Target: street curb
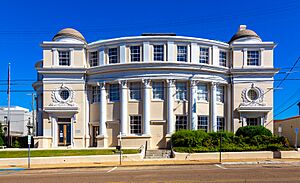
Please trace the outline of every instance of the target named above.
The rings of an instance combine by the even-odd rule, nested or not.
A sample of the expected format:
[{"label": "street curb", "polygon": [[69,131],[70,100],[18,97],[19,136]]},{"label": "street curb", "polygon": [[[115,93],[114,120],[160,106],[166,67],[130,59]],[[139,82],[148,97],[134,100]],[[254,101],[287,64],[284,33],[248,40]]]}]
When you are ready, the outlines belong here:
[{"label": "street curb", "polygon": [[290,162],[273,161],[258,161],[256,162],[225,162],[220,164],[225,165],[250,165],[265,164],[290,164]]}]

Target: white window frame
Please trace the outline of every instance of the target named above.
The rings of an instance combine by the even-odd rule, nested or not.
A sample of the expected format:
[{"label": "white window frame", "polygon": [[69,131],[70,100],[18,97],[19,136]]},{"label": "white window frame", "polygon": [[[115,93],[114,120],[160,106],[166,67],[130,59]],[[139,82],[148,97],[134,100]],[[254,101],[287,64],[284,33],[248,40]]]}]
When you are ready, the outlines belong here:
[{"label": "white window frame", "polygon": [[216,98],[217,102],[224,103],[225,98],[223,97],[225,97],[225,93],[224,93],[225,91],[225,87],[222,85],[218,86],[217,85]]},{"label": "white window frame", "polygon": [[[199,48],[199,63],[204,64],[209,64],[209,57],[210,53],[209,51],[209,47],[205,47],[201,46]],[[201,49],[205,49],[207,51],[206,53]],[[204,62],[202,61],[205,60]]]},{"label": "white window frame", "polygon": [[130,125],[129,123],[130,126],[130,134],[137,135],[142,135],[142,116],[140,115],[130,115],[130,120],[129,118],[130,122],[129,121]]},{"label": "white window frame", "polygon": [[[188,128],[188,116],[186,115],[176,115],[175,125],[175,129],[176,131],[183,130],[187,130]],[[182,127],[184,128],[181,128]]]},{"label": "white window frame", "polygon": [[175,87],[176,85],[176,100],[179,101],[186,101],[187,99],[187,83],[185,82],[176,82]]},{"label": "white window frame", "polygon": [[[197,129],[200,130],[205,130],[203,131],[208,132],[208,126],[209,116],[205,115],[199,115],[198,118],[198,125]],[[205,123],[205,124],[203,123],[204,121]]]},{"label": "white window frame", "polygon": [[[197,87],[197,101],[201,101],[199,102],[203,101],[207,102],[208,100],[208,85],[204,83],[200,83],[202,84],[198,84]],[[200,87],[205,87],[205,90],[202,89],[204,88],[200,89],[202,88]]]},{"label": "white window frame", "polygon": [[[71,50],[57,50],[58,52],[58,65],[61,66],[71,66]],[[62,53],[68,53],[68,58],[62,58],[60,54]],[[61,64],[61,59],[67,59],[67,61],[63,61],[67,63],[68,64]]]},{"label": "white window frame", "polygon": [[[261,61],[260,57],[261,59],[261,54],[260,50],[247,50],[247,66],[259,66],[261,65]],[[249,58],[249,54],[252,55],[250,54],[254,52],[257,52],[257,58]],[[257,61],[253,61],[255,60],[257,59]],[[254,55],[253,53],[252,57]],[[256,64],[251,64],[254,63]]]},{"label": "white window frame", "polygon": [[95,103],[100,102],[100,87],[98,86],[92,86],[92,103]]},{"label": "white window frame", "polygon": [[[153,61],[164,61],[165,60],[164,57],[165,49],[165,45],[163,44],[154,44],[153,47]],[[162,51],[158,52],[155,51],[155,46],[161,46],[162,47]],[[160,57],[163,59],[156,59],[156,57]]]},{"label": "white window frame", "polygon": [[[188,62],[188,45],[179,45],[181,44],[177,45],[177,61],[180,62]],[[181,47],[185,47],[186,51],[185,53],[180,53],[179,51],[180,49],[179,48]],[[181,60],[178,58],[185,58],[185,60]]]},{"label": "white window frame", "polygon": [[99,52],[97,51],[93,51],[89,52],[89,63],[90,67],[94,67],[99,65]]},{"label": "white window frame", "polygon": [[137,82],[132,82],[130,83],[129,84],[130,100],[137,101],[141,100],[141,83]]},{"label": "white window frame", "polygon": [[[217,116],[217,131],[222,131],[220,130],[225,131],[225,118],[220,116]],[[222,126],[222,130],[221,128]]]},{"label": "white window frame", "polygon": [[[258,118],[246,118],[246,122],[247,126],[259,126],[260,124],[260,119]],[[256,123],[255,121],[256,119]]]},{"label": "white window frame", "polygon": [[[118,56],[119,58],[118,53],[118,49],[119,51],[118,47],[112,47],[107,49],[108,59],[108,64],[114,64],[119,63],[119,59]],[[113,48],[114,49],[116,50],[116,53],[112,54],[111,52]]]},{"label": "white window frame", "polygon": [[[228,64],[228,52],[224,50],[219,50],[219,66],[226,67]],[[225,58],[223,57],[221,57],[221,53],[225,53]],[[223,62],[224,60],[225,62],[226,63]]]},{"label": "white window frame", "polygon": [[164,100],[164,82],[162,81],[155,81],[153,82],[152,83],[152,99],[155,100]]},{"label": "white window frame", "polygon": [[[141,51],[141,46],[139,45],[131,45],[130,48],[130,58],[131,62],[141,62],[141,54],[142,56]],[[133,52],[133,51],[137,51],[138,52]],[[136,49],[137,48],[139,49]]]},{"label": "white window frame", "polygon": [[109,101],[112,102],[118,102],[120,99],[120,91],[119,84],[109,84]]}]

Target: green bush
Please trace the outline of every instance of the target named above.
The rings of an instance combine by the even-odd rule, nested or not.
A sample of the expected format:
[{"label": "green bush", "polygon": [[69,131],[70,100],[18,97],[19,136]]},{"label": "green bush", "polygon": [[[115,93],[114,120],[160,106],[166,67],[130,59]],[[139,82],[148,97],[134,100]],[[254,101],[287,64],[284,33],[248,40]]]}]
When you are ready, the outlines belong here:
[{"label": "green bush", "polygon": [[259,135],[272,136],[272,132],[268,129],[262,126],[244,126],[246,127],[241,127],[237,130],[235,135],[238,136],[240,136],[252,138],[255,136]]},{"label": "green bush", "polygon": [[21,146],[18,140],[17,139],[13,141],[12,146],[14,148],[20,148]]},{"label": "green bush", "polygon": [[205,132],[201,130],[180,130],[172,135],[171,140],[173,146],[176,147],[193,147],[202,146],[202,140],[208,137],[208,134]]},{"label": "green bush", "polygon": [[0,146],[4,146],[4,142],[2,137],[0,135]]}]

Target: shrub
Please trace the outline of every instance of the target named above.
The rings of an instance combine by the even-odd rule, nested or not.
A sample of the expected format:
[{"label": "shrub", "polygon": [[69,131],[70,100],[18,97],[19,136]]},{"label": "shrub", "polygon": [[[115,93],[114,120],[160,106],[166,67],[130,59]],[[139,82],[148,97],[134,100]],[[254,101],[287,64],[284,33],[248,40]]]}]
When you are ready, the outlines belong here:
[{"label": "shrub", "polygon": [[15,148],[20,148],[21,146],[18,140],[17,139],[13,141],[15,142],[12,143],[12,147]]},{"label": "shrub", "polygon": [[3,146],[4,144],[3,138],[0,136],[0,146]]},{"label": "shrub", "polygon": [[175,147],[193,147],[202,146],[202,143],[203,139],[207,138],[208,134],[205,132],[201,130],[181,130],[179,131],[174,133],[171,138],[172,144]]},{"label": "shrub", "polygon": [[244,126],[246,127],[241,127],[237,130],[235,135],[238,136],[240,136],[252,138],[255,136],[259,135],[272,136],[272,132],[268,129],[262,126]]}]

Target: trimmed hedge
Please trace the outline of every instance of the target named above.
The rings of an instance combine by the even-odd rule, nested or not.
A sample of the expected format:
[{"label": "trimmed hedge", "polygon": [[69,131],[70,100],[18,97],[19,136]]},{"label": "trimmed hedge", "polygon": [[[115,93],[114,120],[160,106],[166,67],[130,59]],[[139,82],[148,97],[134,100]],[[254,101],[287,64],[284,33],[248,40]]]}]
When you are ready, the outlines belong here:
[{"label": "trimmed hedge", "polygon": [[[203,131],[199,130],[182,130],[177,132],[172,135],[171,140],[174,150],[178,152],[215,152],[220,151],[220,138],[222,134],[222,151],[226,152],[233,151],[258,151],[267,150],[271,151],[282,150],[290,150],[289,146],[289,142],[287,138],[283,137],[275,136],[270,135],[268,130],[258,126],[253,128],[249,128],[242,127],[242,130],[238,129],[239,135],[235,135],[230,132],[215,132],[207,133]],[[248,133],[244,131],[250,129]]]},{"label": "trimmed hedge", "polygon": [[243,127],[240,127],[236,132],[236,136],[241,136],[241,135],[245,137],[249,137],[251,138],[258,135],[272,136],[272,132],[268,129],[262,126],[247,126]]}]

